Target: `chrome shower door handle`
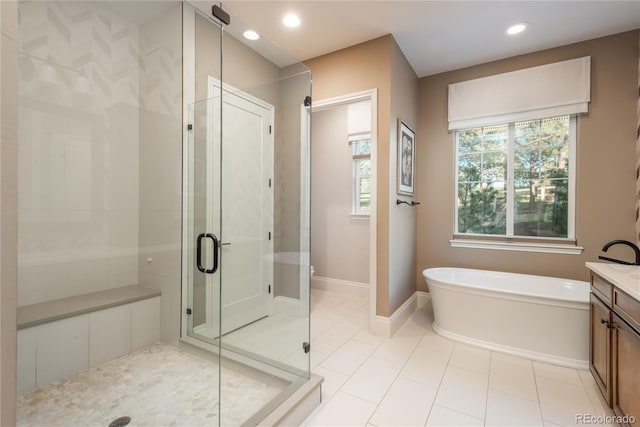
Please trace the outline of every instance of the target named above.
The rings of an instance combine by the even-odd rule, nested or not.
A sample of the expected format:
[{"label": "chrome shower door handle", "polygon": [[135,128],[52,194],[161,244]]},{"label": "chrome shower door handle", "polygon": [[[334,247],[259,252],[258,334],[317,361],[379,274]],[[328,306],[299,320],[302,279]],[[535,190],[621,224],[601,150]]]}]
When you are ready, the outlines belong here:
[{"label": "chrome shower door handle", "polygon": [[[210,233],[202,233],[197,237],[196,252],[196,261],[198,270],[206,274],[212,274],[216,272],[218,268],[218,253],[219,243],[217,238],[214,234]],[[211,238],[213,243],[213,267],[210,269],[206,269],[202,262],[202,241],[206,238]]]}]

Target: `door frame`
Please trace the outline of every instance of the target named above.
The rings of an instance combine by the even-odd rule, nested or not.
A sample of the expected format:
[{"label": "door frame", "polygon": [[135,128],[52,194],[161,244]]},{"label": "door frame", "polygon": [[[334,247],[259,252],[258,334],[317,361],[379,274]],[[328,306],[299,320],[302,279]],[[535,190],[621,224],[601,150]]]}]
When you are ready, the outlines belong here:
[{"label": "door frame", "polygon": [[[369,244],[370,248],[369,255],[369,287],[368,291],[369,299],[369,331],[375,330],[376,316],[377,286],[377,272],[376,268],[377,252],[377,197],[378,145],[377,88],[371,89],[324,99],[312,102],[312,113],[320,111],[327,110],[340,106],[361,101],[371,101],[371,107],[371,207],[369,219]],[[313,230],[311,237],[313,240]]]}]

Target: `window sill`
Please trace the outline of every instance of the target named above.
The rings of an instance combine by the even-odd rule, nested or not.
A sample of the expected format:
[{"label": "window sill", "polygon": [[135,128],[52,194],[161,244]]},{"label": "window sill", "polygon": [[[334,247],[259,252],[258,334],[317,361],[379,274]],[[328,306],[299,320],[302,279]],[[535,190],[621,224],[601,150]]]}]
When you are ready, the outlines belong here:
[{"label": "window sill", "polygon": [[585,248],[570,244],[553,243],[509,242],[482,240],[453,239],[449,241],[451,247],[497,250],[531,252],[561,254],[580,255]]},{"label": "window sill", "polygon": [[351,220],[364,221],[369,221],[370,217],[370,215],[368,214],[352,214],[354,213],[350,214],[350,218]]}]

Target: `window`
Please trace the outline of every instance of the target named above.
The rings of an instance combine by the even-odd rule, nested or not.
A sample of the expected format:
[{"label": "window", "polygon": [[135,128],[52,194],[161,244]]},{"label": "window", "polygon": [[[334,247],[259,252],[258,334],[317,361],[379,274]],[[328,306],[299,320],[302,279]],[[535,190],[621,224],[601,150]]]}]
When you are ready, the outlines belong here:
[{"label": "window", "polygon": [[456,211],[456,235],[468,235],[503,236],[509,238],[574,239],[574,204],[575,148],[575,117],[563,116],[553,118],[520,122],[455,131],[457,148]]},{"label": "window", "polygon": [[352,148],[353,175],[352,194],[352,215],[369,215],[371,198],[371,134],[349,135],[349,142]]}]

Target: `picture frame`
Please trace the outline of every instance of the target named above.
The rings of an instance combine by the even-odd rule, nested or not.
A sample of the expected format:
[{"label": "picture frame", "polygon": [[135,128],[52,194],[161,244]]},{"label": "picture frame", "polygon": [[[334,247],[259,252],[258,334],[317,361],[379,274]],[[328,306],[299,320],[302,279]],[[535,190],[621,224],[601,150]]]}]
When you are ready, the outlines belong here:
[{"label": "picture frame", "polygon": [[405,123],[401,120],[398,120],[397,163],[397,194],[401,195],[414,196],[415,172],[415,153],[416,149],[415,138],[415,132]]}]

